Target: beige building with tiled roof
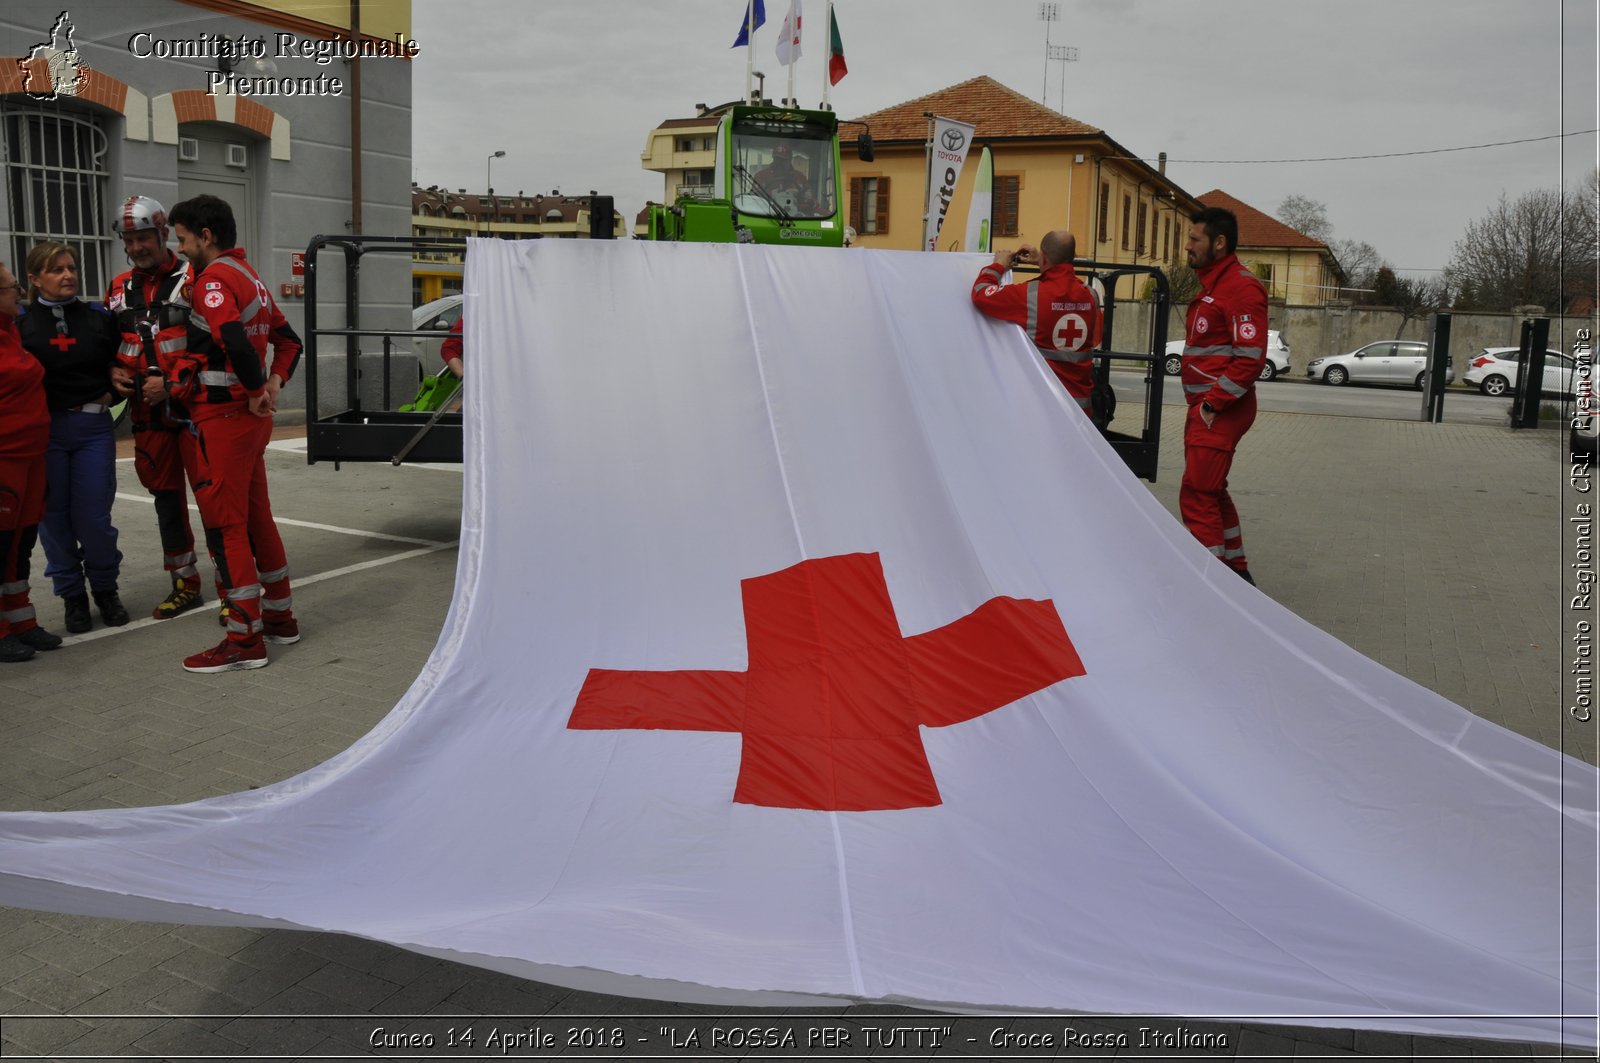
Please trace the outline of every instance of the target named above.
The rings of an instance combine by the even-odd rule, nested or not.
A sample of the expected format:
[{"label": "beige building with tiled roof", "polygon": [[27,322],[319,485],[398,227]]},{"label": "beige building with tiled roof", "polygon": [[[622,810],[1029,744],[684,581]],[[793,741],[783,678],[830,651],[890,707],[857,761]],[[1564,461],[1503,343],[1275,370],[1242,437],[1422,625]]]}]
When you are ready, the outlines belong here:
[{"label": "beige building with tiled roof", "polygon": [[1219,189],[1215,189],[1200,196],[1200,201],[1208,207],[1220,207],[1232,211],[1239,222],[1238,258],[1262,278],[1271,298],[1297,305],[1321,305],[1338,299],[1345,275],[1327,245],[1310,237]]},{"label": "beige building with tiled roof", "polygon": [[[992,213],[993,247],[1006,248],[1036,242],[1049,230],[1065,226],[1077,234],[1079,258],[1163,266],[1181,258],[1188,217],[1200,203],[1156,168],[1136,158],[1105,131],[1044,106],[984,75],[859,118],[870,128],[877,149],[875,162],[864,163],[847,154],[843,162],[850,219],[863,247],[914,249],[921,245],[927,189],[926,145],[930,128],[928,113],[975,124],[971,160],[987,145],[992,151],[995,179]],[[970,161],[959,180],[937,245],[941,250],[962,247],[976,164]]]}]

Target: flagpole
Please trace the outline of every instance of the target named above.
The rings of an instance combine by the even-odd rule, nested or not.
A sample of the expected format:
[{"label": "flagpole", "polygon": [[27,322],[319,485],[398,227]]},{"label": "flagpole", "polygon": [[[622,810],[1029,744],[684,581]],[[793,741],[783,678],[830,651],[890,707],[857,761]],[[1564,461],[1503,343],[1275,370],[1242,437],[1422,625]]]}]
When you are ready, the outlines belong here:
[{"label": "flagpole", "polygon": [[927,205],[932,198],[932,166],[934,135],[936,125],[934,113],[925,112],[925,116],[928,120],[928,132],[925,148],[925,187],[923,199],[925,206],[923,218],[923,228],[920,238],[920,250],[929,250],[927,232],[930,215]]},{"label": "flagpole", "polygon": [[798,55],[796,51],[799,36],[802,28],[796,10],[797,0],[790,0],[789,14],[786,24],[789,35],[790,60],[788,64],[787,91],[787,106],[796,106],[795,96],[795,71],[798,61]]},{"label": "flagpole", "polygon": [[747,102],[751,101],[753,89],[753,58],[755,47],[755,36],[754,13],[755,0],[747,0],[747,38],[746,42],[747,54],[746,89],[745,98]]},{"label": "flagpole", "polygon": [[827,0],[825,7],[825,16],[822,24],[823,28],[824,46],[821,50],[824,69],[822,81],[822,110],[831,110],[829,99],[829,92],[831,85],[831,68],[832,48],[833,4],[832,0]]}]

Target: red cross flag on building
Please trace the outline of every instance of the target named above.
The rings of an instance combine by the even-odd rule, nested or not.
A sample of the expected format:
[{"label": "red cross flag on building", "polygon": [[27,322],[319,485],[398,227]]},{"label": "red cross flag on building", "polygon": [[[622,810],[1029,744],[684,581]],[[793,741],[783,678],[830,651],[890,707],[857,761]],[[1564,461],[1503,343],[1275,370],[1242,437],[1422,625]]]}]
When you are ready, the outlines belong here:
[{"label": "red cross flag on building", "polygon": [[1273,1022],[1594,1046],[1597,773],[1594,766],[1493,725],[1347,648],[1218,565],[1084,419],[1024,334],[971,308],[972,256],[842,252],[761,245],[472,240],[467,255],[466,471],[454,602],[414,686],[372,732],[328,763],[263,789],[175,807],[0,815],[0,904],[105,916],[341,931],[560,985],[672,1000],[775,1006],[889,1002],[941,1009],[1257,1017]]}]

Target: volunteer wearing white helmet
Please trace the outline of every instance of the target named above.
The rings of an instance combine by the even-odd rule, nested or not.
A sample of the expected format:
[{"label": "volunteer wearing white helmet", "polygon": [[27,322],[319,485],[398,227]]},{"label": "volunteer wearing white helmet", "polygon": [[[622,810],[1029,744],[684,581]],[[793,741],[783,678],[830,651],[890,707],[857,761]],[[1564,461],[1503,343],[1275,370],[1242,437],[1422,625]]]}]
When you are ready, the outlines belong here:
[{"label": "volunteer wearing white helmet", "polygon": [[172,592],[152,609],[154,619],[170,618],[202,604],[201,585],[188,506],[182,448],[188,445],[188,412],[167,395],[168,368],[185,350],[190,307],[190,266],[167,246],[169,230],[163,205],[148,196],[130,196],[118,211],[116,225],[132,268],[111,283],[106,302],[121,328],[121,343],[112,382],[129,399],[137,475],[154,499],[163,552],[163,566],[172,582]]}]

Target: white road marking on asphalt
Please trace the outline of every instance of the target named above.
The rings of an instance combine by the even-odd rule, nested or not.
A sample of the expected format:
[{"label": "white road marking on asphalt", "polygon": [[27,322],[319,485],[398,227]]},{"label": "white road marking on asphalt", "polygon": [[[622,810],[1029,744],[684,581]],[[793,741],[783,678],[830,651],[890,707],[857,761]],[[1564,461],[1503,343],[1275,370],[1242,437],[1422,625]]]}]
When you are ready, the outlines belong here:
[{"label": "white road marking on asphalt", "polygon": [[[458,542],[432,543],[424,547],[362,562],[305,577],[292,577],[293,586],[300,587],[330,579],[456,547]],[[102,627],[83,634],[64,636],[64,645],[73,645],[197,616],[215,617],[217,613],[213,607],[217,603],[209,601],[178,616],[162,621],[149,616],[134,620],[120,627]],[[406,540],[416,542],[421,540]]]},{"label": "white road marking on asphalt", "polygon": [[[274,515],[274,519],[277,524],[286,525],[355,536],[411,544],[433,548],[442,548],[456,545],[456,541],[445,542],[367,531],[298,520]],[[153,497],[118,492],[115,498],[154,504]]]}]

